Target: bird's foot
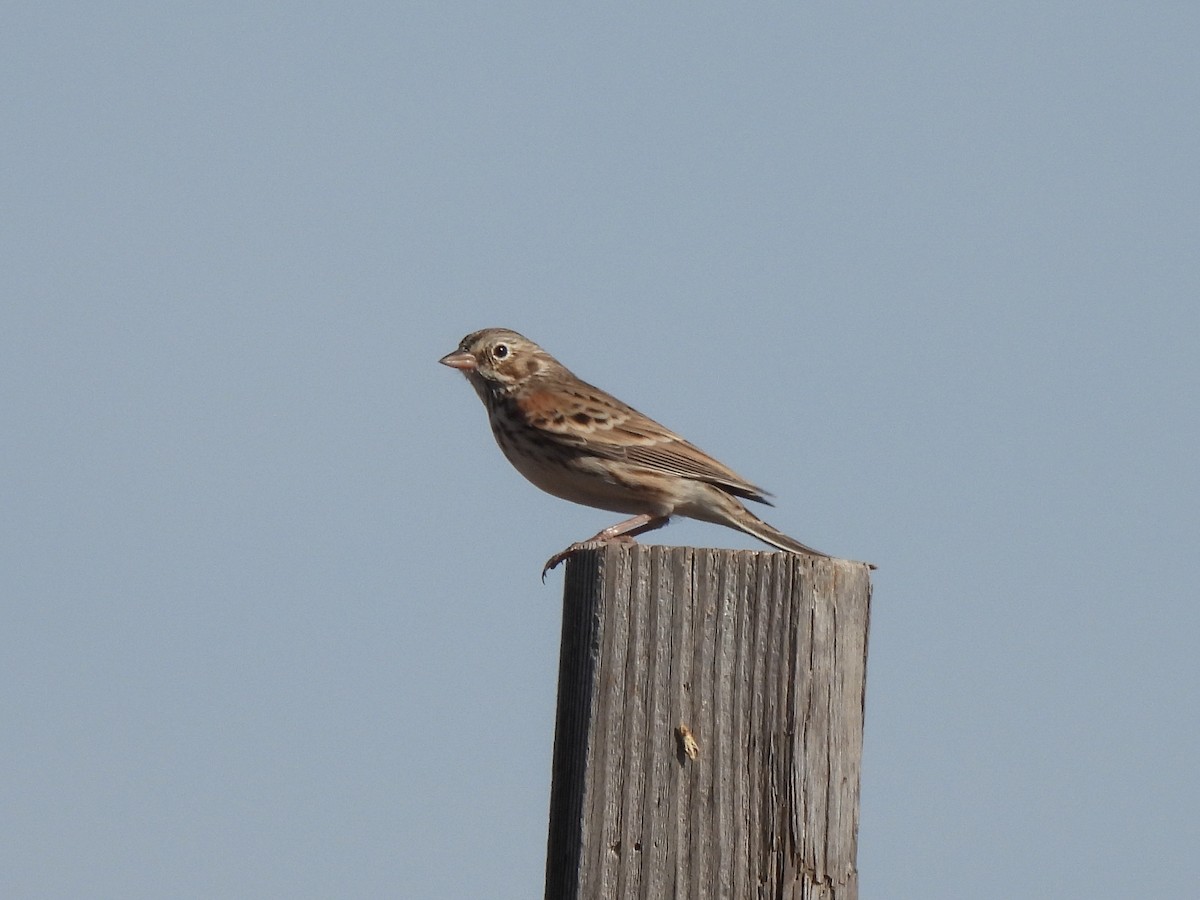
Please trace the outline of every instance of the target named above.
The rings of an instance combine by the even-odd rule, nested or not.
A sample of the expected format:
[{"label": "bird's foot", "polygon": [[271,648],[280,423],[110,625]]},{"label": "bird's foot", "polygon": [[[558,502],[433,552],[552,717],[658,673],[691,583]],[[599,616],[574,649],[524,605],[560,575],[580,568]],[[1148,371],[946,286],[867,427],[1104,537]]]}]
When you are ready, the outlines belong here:
[{"label": "bird's foot", "polygon": [[670,516],[647,514],[638,515],[602,530],[588,540],[574,543],[550,558],[543,568],[542,579],[543,583],[548,572],[566,559],[590,545],[612,543],[635,544],[635,536],[665,526]]},{"label": "bird's foot", "polygon": [[574,542],[563,550],[555,554],[546,561],[541,577],[544,584],[548,572],[555,568],[564,561],[582,550],[611,543],[624,544],[636,544],[635,537],[626,534],[604,536],[598,535],[585,541]]}]

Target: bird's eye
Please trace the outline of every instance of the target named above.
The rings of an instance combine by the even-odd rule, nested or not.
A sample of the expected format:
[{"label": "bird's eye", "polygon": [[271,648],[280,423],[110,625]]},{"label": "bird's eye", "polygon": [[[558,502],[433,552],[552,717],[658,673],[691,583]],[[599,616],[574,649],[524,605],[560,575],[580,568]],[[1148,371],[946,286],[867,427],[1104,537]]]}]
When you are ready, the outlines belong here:
[{"label": "bird's eye", "polygon": [[509,354],[509,347],[504,344],[497,344],[493,350],[493,354],[496,359],[505,359]]}]

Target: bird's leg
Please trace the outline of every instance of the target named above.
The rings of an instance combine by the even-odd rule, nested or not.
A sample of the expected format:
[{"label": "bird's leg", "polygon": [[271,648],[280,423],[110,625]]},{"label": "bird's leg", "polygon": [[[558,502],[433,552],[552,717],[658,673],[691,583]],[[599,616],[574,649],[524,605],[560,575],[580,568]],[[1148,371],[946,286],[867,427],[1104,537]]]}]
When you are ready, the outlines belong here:
[{"label": "bird's leg", "polygon": [[585,541],[575,542],[562,551],[551,557],[545,564],[542,575],[543,582],[547,572],[589,544],[617,542],[624,543],[634,543],[636,536],[665,526],[669,521],[669,516],[640,514],[631,518],[604,529]]},{"label": "bird's leg", "polygon": [[584,542],[578,542],[575,546],[595,542],[606,543],[613,540],[632,543],[636,536],[665,526],[669,521],[669,516],[659,515],[641,514],[604,529]]}]

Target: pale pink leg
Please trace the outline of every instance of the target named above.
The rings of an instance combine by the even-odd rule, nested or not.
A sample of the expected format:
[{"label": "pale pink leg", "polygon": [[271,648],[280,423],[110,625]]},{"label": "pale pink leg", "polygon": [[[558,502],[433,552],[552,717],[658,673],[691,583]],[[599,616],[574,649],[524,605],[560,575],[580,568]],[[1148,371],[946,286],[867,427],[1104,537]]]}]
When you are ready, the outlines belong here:
[{"label": "pale pink leg", "polygon": [[665,526],[669,521],[669,516],[656,516],[648,514],[641,514],[604,529],[585,541],[575,542],[562,551],[551,557],[545,564],[542,575],[543,582],[547,573],[563,561],[589,544],[614,542],[634,543],[636,536]]}]

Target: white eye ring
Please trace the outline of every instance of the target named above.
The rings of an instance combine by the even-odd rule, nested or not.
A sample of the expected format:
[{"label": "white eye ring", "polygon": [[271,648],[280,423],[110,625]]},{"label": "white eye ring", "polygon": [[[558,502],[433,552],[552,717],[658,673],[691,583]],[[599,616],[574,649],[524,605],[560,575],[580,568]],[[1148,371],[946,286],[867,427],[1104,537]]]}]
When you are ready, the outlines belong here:
[{"label": "white eye ring", "polygon": [[505,344],[501,343],[496,345],[493,351],[493,354],[496,359],[505,359],[509,354],[509,347]]}]

